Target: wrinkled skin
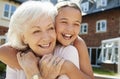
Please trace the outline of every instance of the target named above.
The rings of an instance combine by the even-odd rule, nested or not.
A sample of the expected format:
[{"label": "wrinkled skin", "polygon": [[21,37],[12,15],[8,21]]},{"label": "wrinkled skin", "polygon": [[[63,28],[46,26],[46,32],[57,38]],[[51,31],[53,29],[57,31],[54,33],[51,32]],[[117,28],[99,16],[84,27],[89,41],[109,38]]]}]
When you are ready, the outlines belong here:
[{"label": "wrinkled skin", "polygon": [[39,72],[42,78],[43,79],[54,79],[60,74],[61,68],[64,62],[65,61],[61,58],[56,56],[54,56],[50,54],[51,55],[46,55],[42,57],[42,59],[39,58],[35,56],[32,52],[28,52],[27,54],[19,52],[17,55],[18,61],[20,65],[23,69],[27,75],[27,77],[28,79],[32,77],[31,76],[34,74],[38,74]]}]

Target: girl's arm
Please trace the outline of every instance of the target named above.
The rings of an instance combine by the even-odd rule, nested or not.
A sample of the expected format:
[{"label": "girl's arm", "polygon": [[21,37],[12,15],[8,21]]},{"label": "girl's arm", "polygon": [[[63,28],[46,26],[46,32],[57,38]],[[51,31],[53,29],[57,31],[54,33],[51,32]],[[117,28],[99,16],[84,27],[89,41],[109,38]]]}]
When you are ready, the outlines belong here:
[{"label": "girl's arm", "polygon": [[17,55],[17,50],[11,47],[6,45],[2,45],[1,47],[0,45],[0,61],[1,61],[7,65],[8,65],[12,68],[14,68],[21,69],[20,65],[18,63],[16,53]]},{"label": "girl's arm", "polygon": [[92,68],[91,66],[89,57],[87,48],[85,43],[83,39],[79,37],[74,41],[74,45],[77,49],[79,53],[79,56],[80,68],[81,73],[85,76],[83,77],[87,77],[84,79],[94,79]]},{"label": "girl's arm", "polygon": [[90,78],[86,78],[82,72],[72,63],[68,61],[66,61],[63,65],[61,71],[61,73],[66,74],[69,78],[70,79],[88,79]]},{"label": "girl's arm", "polygon": [[[85,75],[84,74],[84,73],[80,71],[79,66],[79,61],[78,52],[76,48],[70,45],[66,47],[61,46],[61,47],[56,48],[54,55],[59,56],[57,57],[62,57],[66,60],[65,61],[62,66],[61,71],[59,75],[60,75],[58,79],[69,79],[67,78],[71,79],[91,79]],[[54,60],[52,65],[51,68],[48,64],[48,63],[51,59],[46,60],[48,57],[46,57],[46,59],[45,58],[43,62],[44,64],[39,67],[43,67],[43,71],[46,71],[45,69],[49,70],[53,67],[55,70],[57,66],[58,65],[54,66],[54,62],[58,60]],[[50,75],[53,73],[49,73]],[[43,72],[45,73],[47,72]],[[67,74],[67,77],[66,76]]]},{"label": "girl's arm", "polygon": [[[79,57],[77,49],[75,47],[71,45],[64,47],[62,46],[56,49],[59,49],[56,51],[61,51],[59,52],[55,52],[55,55],[63,57],[64,59],[69,61],[70,62],[65,62],[65,66],[63,65],[64,68],[61,70],[65,70],[64,73],[64,74],[68,74],[66,75],[71,79],[91,79],[89,77],[84,74],[81,70],[81,67],[79,67]],[[64,79],[65,78],[66,79],[65,76],[60,76],[60,79]],[[83,60],[84,62],[86,61],[84,60]]]}]

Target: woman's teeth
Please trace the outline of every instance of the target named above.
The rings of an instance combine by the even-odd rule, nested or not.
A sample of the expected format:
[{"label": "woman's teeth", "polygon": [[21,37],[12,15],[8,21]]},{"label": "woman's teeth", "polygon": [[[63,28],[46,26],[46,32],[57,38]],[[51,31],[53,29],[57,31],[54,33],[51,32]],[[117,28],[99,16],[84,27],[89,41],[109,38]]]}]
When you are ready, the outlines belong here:
[{"label": "woman's teeth", "polygon": [[45,48],[47,48],[51,45],[49,44],[42,44],[44,45],[40,45],[40,47]]}]

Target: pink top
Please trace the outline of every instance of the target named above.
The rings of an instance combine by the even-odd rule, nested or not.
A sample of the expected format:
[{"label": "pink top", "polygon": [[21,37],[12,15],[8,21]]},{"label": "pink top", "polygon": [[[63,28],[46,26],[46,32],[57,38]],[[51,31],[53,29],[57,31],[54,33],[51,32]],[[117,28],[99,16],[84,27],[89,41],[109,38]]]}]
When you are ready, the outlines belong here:
[{"label": "pink top", "polygon": [[[65,47],[63,46],[57,45],[59,46],[56,46],[54,54],[55,55],[62,57],[65,59],[70,61],[74,64],[79,68],[79,58],[77,49],[73,46],[71,45]],[[6,79],[26,79],[25,74],[23,71],[24,70],[13,69],[8,66],[7,65],[6,74]],[[62,75],[57,79],[68,79],[70,78],[65,75]]]}]

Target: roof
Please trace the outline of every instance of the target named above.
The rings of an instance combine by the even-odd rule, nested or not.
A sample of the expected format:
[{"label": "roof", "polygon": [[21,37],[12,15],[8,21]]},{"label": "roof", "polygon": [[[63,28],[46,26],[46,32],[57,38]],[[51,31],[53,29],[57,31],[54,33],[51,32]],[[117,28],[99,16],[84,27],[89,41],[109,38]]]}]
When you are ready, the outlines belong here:
[{"label": "roof", "polygon": [[[29,0],[12,0],[19,3],[22,3]],[[50,2],[51,2],[55,5],[57,2],[57,0],[50,0]],[[41,0],[37,0],[39,1]]]},{"label": "roof", "polygon": [[19,3],[22,3],[28,0],[12,0]]},{"label": "roof", "polygon": [[[111,9],[118,8],[120,8],[120,0],[107,0],[108,2],[107,1],[107,6],[104,7],[96,8],[97,6],[96,2],[92,3],[90,1],[88,2],[92,4],[93,5],[89,6],[89,11],[88,11],[84,13],[85,15],[94,13],[104,11]],[[86,1],[82,2],[81,4],[85,2]]]}]

